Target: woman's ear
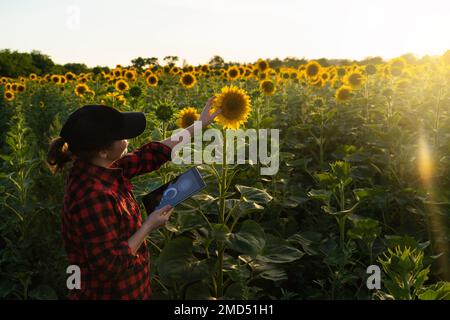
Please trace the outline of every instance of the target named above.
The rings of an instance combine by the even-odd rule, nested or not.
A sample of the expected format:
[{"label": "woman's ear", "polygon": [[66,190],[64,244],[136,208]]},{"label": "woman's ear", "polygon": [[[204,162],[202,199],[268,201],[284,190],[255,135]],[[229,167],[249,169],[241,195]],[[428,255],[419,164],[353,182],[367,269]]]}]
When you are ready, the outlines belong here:
[{"label": "woman's ear", "polygon": [[108,157],[108,151],[106,150],[101,150],[98,152],[98,156],[102,159],[107,159]]}]

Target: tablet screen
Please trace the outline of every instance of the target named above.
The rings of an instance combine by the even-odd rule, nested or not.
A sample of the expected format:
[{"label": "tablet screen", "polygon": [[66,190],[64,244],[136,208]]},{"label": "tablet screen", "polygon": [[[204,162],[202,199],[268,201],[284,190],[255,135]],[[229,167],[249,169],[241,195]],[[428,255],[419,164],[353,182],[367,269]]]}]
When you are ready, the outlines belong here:
[{"label": "tablet screen", "polygon": [[142,199],[147,212],[149,214],[155,210],[163,207],[168,204],[174,207],[188,198],[202,190],[206,185],[206,184],[195,166],[169,182],[146,195]]}]

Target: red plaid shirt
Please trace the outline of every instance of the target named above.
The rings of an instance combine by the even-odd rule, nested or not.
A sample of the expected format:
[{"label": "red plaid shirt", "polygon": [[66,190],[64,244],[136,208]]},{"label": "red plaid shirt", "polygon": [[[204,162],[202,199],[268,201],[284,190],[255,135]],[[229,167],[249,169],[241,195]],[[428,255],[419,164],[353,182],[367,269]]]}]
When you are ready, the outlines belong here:
[{"label": "red plaid shirt", "polygon": [[74,162],[67,180],[62,215],[62,233],[70,264],[79,266],[81,270],[81,290],[73,289],[69,298],[74,299],[148,299],[152,293],[150,282],[150,271],[149,267],[150,257],[145,242],[134,256],[128,245],[128,239],[140,228],[142,221],[139,206],[132,192],[132,187],[129,178],[156,170],[171,158],[171,148],[159,142],[149,142],[124,156],[112,164],[110,168],[105,168],[85,162],[77,158]]}]

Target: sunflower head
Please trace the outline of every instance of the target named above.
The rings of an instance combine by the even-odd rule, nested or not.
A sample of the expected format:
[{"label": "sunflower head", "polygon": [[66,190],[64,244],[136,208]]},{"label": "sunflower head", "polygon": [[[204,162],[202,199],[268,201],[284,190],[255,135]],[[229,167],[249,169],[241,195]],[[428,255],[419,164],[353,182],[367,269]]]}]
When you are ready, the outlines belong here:
[{"label": "sunflower head", "polygon": [[397,76],[397,77],[402,75],[403,71],[403,69],[399,67],[391,67],[390,70],[390,74],[393,76]]},{"label": "sunflower head", "polygon": [[142,89],[138,86],[134,86],[132,87],[131,87],[129,92],[131,97],[136,98],[137,98],[142,95]]},{"label": "sunflower head", "polygon": [[216,121],[225,128],[233,129],[237,129],[246,122],[251,111],[250,98],[244,90],[234,86],[227,86],[221,89],[221,93],[217,94],[212,107],[212,112],[221,109],[221,113],[217,116]]},{"label": "sunflower head", "polygon": [[201,71],[204,73],[206,73],[210,72],[210,66],[208,65],[202,65],[201,67]]},{"label": "sunflower head", "polygon": [[72,81],[72,80],[76,79],[76,78],[75,74],[71,72],[67,72],[65,75],[65,76],[68,81]]},{"label": "sunflower head", "polygon": [[60,82],[60,77],[57,75],[52,75],[51,77],[51,81],[56,84],[59,84]]},{"label": "sunflower head", "polygon": [[376,74],[377,70],[376,66],[372,64],[370,64],[365,67],[365,71],[367,75],[372,75]]},{"label": "sunflower head", "polygon": [[158,77],[156,75],[152,74],[150,74],[146,79],[147,84],[152,87],[156,87],[158,84]]},{"label": "sunflower head", "polygon": [[134,70],[127,70],[125,73],[125,78],[130,81],[132,81],[136,80],[136,74]]},{"label": "sunflower head", "polygon": [[407,65],[407,61],[402,57],[398,57],[400,58],[395,58],[393,59],[389,62],[392,68],[397,68],[402,69],[406,67]]},{"label": "sunflower head", "polygon": [[18,84],[17,87],[17,92],[24,92],[25,90],[25,85],[23,84]]},{"label": "sunflower head", "polygon": [[14,92],[10,91],[5,91],[4,94],[5,99],[9,101],[15,100],[14,99],[15,97]]},{"label": "sunflower head", "polygon": [[310,78],[316,77],[319,74],[321,70],[321,65],[316,61],[310,61],[306,66],[305,73],[306,71],[306,75]]},{"label": "sunflower head", "polygon": [[180,73],[181,71],[181,69],[179,67],[176,66],[172,67],[172,68],[170,72],[175,75]]},{"label": "sunflower head", "polygon": [[197,81],[195,76],[191,73],[185,73],[181,75],[180,79],[180,83],[186,88],[191,88],[195,86],[196,82]]},{"label": "sunflower head", "polygon": [[322,78],[320,77],[316,77],[318,78],[311,79],[310,84],[311,86],[318,87],[322,87],[324,84],[324,82]]},{"label": "sunflower head", "polygon": [[230,67],[227,71],[227,75],[230,80],[235,80],[240,76],[240,72],[238,68],[234,66],[232,67]]},{"label": "sunflower head", "polygon": [[263,72],[267,69],[269,68],[269,63],[267,61],[260,59],[258,60],[256,65],[259,70]]},{"label": "sunflower head", "polygon": [[276,90],[275,85],[272,80],[265,80],[260,83],[260,89],[263,93],[264,95],[269,96],[274,94]]},{"label": "sunflower head", "polygon": [[178,119],[176,123],[178,127],[182,128],[186,128],[193,124],[193,123],[199,119],[200,115],[194,107],[186,107],[181,110],[178,114]]},{"label": "sunflower head", "polygon": [[335,92],[335,97],[338,102],[344,102],[350,99],[351,97],[352,90],[351,87],[347,86],[344,85],[337,89],[336,94]]},{"label": "sunflower head", "polygon": [[122,74],[122,70],[119,68],[115,68],[117,69],[113,69],[112,72],[114,76],[115,77],[117,78],[121,76]]},{"label": "sunflower head", "polygon": [[175,103],[173,101],[167,100],[161,100],[157,102],[155,112],[156,117],[161,121],[166,122],[170,121],[172,119],[174,112]]},{"label": "sunflower head", "polygon": [[85,96],[83,95],[89,91],[89,87],[85,84],[78,84],[77,86],[76,84],[75,91],[74,89],[76,95],[81,97]]},{"label": "sunflower head", "polygon": [[363,78],[362,74],[357,71],[355,71],[353,72],[348,74],[346,78],[346,83],[355,89],[359,88],[362,84],[363,82]]},{"label": "sunflower head", "polygon": [[124,80],[120,79],[121,80],[116,81],[115,86],[116,90],[121,91],[119,92],[123,92],[129,89],[129,87],[128,83]]}]

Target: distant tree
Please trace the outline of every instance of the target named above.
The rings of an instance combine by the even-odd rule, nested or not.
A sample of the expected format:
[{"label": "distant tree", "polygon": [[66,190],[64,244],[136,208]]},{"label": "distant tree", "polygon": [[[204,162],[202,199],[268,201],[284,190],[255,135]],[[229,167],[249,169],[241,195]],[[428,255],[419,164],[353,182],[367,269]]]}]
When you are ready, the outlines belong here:
[{"label": "distant tree", "polygon": [[177,56],[167,56],[162,59],[167,63],[165,64],[167,64],[171,66],[174,66],[179,59],[179,57]]},{"label": "distant tree", "polygon": [[50,73],[55,64],[48,55],[45,55],[40,52],[36,50],[34,50],[30,53],[33,63],[33,65],[38,69],[39,69],[38,73],[41,75],[45,74]]},{"label": "distant tree", "polygon": [[90,70],[85,64],[79,63],[66,63],[68,64],[64,64],[63,67],[64,72],[72,72],[76,74],[89,72]]},{"label": "distant tree", "polygon": [[400,56],[405,59],[409,64],[416,64],[418,60],[416,56],[412,53],[407,53]]},{"label": "distant tree", "polygon": [[209,64],[211,67],[216,68],[220,68],[224,66],[225,62],[223,58],[217,55],[214,56],[214,57],[210,59]]},{"label": "distant tree", "polygon": [[158,65],[159,67],[159,61],[157,60],[160,60],[156,57],[153,57],[149,58],[145,58],[146,62],[146,65]]},{"label": "distant tree", "polygon": [[139,70],[142,71],[142,70],[146,64],[146,60],[144,58],[140,57],[131,60],[133,66]]},{"label": "distant tree", "polygon": [[365,59],[357,63],[362,65],[375,64],[380,64],[384,62],[382,58],[380,57],[366,57]]},{"label": "distant tree", "polygon": [[276,69],[281,68],[279,67],[283,66],[283,61],[278,58],[274,58],[276,59],[269,59],[268,61],[271,68]]},{"label": "distant tree", "polygon": [[37,73],[40,71],[34,65],[30,54],[26,53],[20,53],[17,51],[12,52],[8,49],[0,50],[0,75],[10,77],[17,77],[21,75],[27,75],[31,73]]},{"label": "distant tree", "polygon": [[284,67],[285,66],[290,67],[297,68],[301,65],[307,63],[307,60],[302,58],[303,59],[301,59],[294,57],[288,57],[283,60]]},{"label": "distant tree", "polygon": [[111,70],[107,67],[95,66],[97,67],[92,68],[92,72],[96,75],[100,74],[102,72],[109,73],[110,71]]}]

